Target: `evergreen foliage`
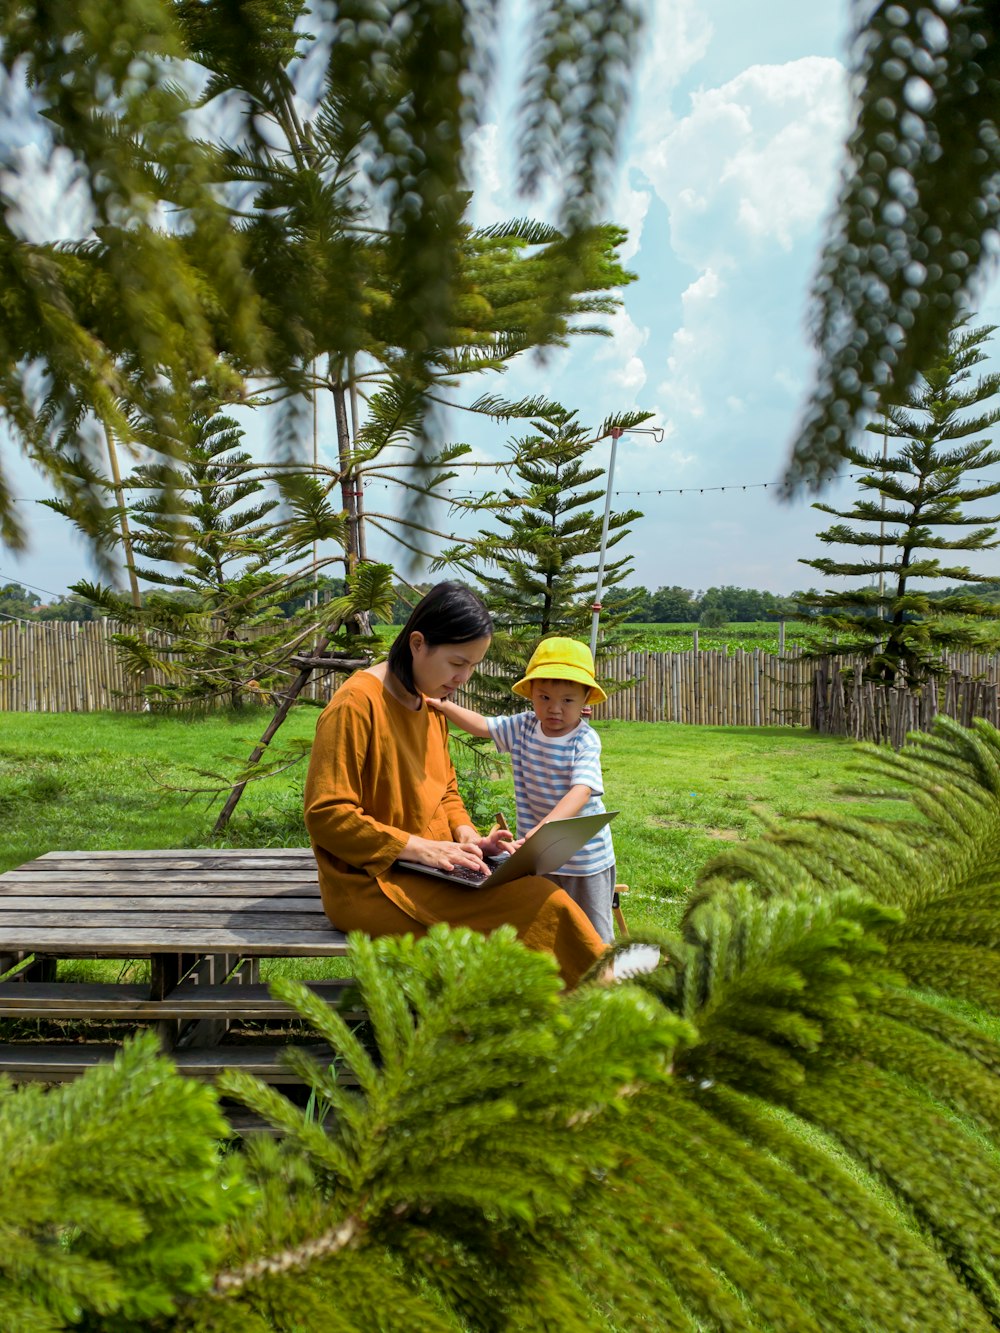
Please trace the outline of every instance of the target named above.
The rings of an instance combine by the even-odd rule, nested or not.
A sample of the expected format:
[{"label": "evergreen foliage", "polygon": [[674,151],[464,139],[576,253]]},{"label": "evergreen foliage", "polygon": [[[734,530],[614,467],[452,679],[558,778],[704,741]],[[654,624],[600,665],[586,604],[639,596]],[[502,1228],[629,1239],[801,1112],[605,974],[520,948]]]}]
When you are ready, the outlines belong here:
[{"label": "evergreen foliage", "polygon": [[[617,227],[588,225],[580,212],[573,235],[523,218],[480,230],[464,221],[468,195],[460,186],[461,164],[438,137],[461,77],[461,65],[439,49],[450,37],[461,44],[462,6],[408,16],[406,25],[393,25],[377,7],[368,7],[367,57],[389,61],[373,76],[379,92],[349,99],[345,89],[357,78],[357,16],[343,10],[333,23],[331,77],[318,98],[306,95],[313,45],[300,30],[296,51],[287,58],[281,82],[259,78],[251,64],[234,69],[225,43],[220,54],[214,17],[197,14],[198,59],[213,73],[203,99],[213,107],[237,95],[252,111],[254,130],[224,144],[221,182],[238,191],[250,273],[262,300],[272,340],[271,360],[259,368],[283,415],[285,461],[305,463],[295,446],[303,414],[295,390],[333,397],[337,464],[311,464],[326,493],[340,485],[349,570],[367,555],[367,528],[383,530],[420,552],[435,484],[451,476],[467,446],[434,448],[424,421],[430,403],[450,402],[464,375],[500,370],[527,348],[565,344],[571,335],[610,331],[583,318],[610,313],[619,305],[618,289],[632,279],[616,255],[626,233]],[[397,149],[412,135],[424,178],[442,169],[449,183],[434,201],[434,226],[451,232],[451,251],[423,269],[403,266],[383,171],[375,170],[381,189],[370,189],[368,156],[382,136],[383,101],[400,101],[389,135]],[[403,474],[409,503],[378,512],[368,511],[364,484],[386,478],[397,484]],[[430,126],[415,124],[406,79],[414,80],[436,118]],[[364,393],[365,420],[348,427],[347,397]],[[409,222],[419,232],[427,223],[411,215]]]},{"label": "evergreen foliage", "polygon": [[[982,722],[968,731],[945,719],[897,754],[866,747],[864,762],[892,794],[912,797],[912,816],[899,824],[838,816],[788,822],[712,862],[655,974],[613,987],[593,979],[562,995],[551,958],[527,952],[505,927],[488,938],[435,925],[422,940],[351,938],[351,964],[371,1026],[355,1030],[298,982],[275,987],[330,1045],[332,1065],[291,1049],[288,1057],[316,1094],[304,1111],[253,1078],[228,1073],[221,1087],[275,1124],[283,1138],[248,1141],[240,1158],[239,1206],[221,1234],[203,1212],[175,1223],[202,1256],[173,1287],[173,1309],[151,1326],[190,1333],[354,1330],[611,1330],[638,1328],[799,1333],[983,1333],[1000,1323],[1000,894],[1000,732]],[[131,1070],[132,1128],[146,1154],[159,1153],[159,1134],[183,1138],[163,1115],[144,1116],[150,1078],[140,1059]],[[9,1092],[0,1104],[0,1127],[23,1100],[23,1125],[35,1126],[48,1099],[72,1096],[84,1107],[98,1073],[59,1093]],[[126,1327],[92,1303],[83,1315],[57,1307],[48,1327]],[[23,1211],[9,1215],[17,1251],[30,1224]],[[218,1123],[195,1127],[205,1153]],[[11,1283],[17,1296],[34,1278],[20,1270]]]},{"label": "evergreen foliage", "polygon": [[[801,607],[822,613],[814,620],[829,636],[813,643],[812,654],[860,653],[865,659],[865,673],[891,683],[899,674],[911,685],[948,669],[941,661],[942,651],[991,650],[998,636],[986,626],[1000,618],[998,605],[962,586],[947,595],[933,598],[923,585],[934,580],[989,585],[993,575],[974,573],[967,565],[944,565],[938,552],[990,551],[1000,545],[996,525],[1000,518],[967,508],[1000,493],[1000,482],[977,481],[967,475],[1000,463],[1000,453],[982,433],[1000,421],[1000,409],[973,411],[1000,393],[1000,375],[988,374],[970,382],[973,368],[986,360],[982,346],[995,329],[990,326],[967,330],[961,324],[951,331],[945,348],[899,405],[886,406],[883,420],[870,423],[866,430],[884,438],[882,455],[845,445],[845,456],[865,473],[857,479],[863,495],[847,510],[818,503],[813,508],[845,520],[818,534],[825,543],[856,548],[856,557],[838,560],[828,557],[800,561],[827,576],[865,578],[868,584],[846,591],[801,596]],[[901,441],[897,452],[888,453],[888,440]],[[865,548],[874,548],[874,557],[861,557]],[[871,582],[877,575],[884,591]]]},{"label": "evergreen foliage", "polygon": [[[243,375],[263,375],[283,407],[276,442],[289,458],[304,434],[305,394],[325,386],[338,405],[338,468],[349,522],[348,551],[365,558],[350,494],[357,489],[344,406],[354,356],[369,356],[424,395],[443,375],[500,363],[525,347],[562,341],[578,313],[607,309],[611,290],[624,280],[609,229],[595,228],[597,204],[626,104],[639,21],[636,0],[545,0],[531,9],[530,63],[523,83],[520,157],[529,186],[544,176],[562,200],[559,229],[524,223],[474,234],[466,223],[466,139],[487,114],[494,74],[494,33],[506,10],[501,0],[392,7],[364,0],[317,8],[292,0],[266,5],[127,0],[115,5],[41,5],[15,0],[0,18],[1,90],[74,182],[77,238],[59,246],[26,231],[18,205],[31,189],[22,162],[7,154],[0,186],[0,407],[30,454],[70,500],[73,475],[99,475],[100,426],[126,443],[133,413],[151,414],[160,376],[177,385],[207,380],[221,399],[241,397]],[[0,484],[0,523],[5,542],[20,546],[25,535]]]},{"label": "evergreen foliage", "polygon": [[251,1196],[242,1182],[237,1158],[220,1158],[216,1142],[228,1132],[212,1089],[179,1076],[150,1033],[130,1043],[111,1065],[95,1068],[79,1081],[50,1090],[29,1085],[15,1090],[6,1079],[0,1086],[0,1149],[4,1160],[0,1257],[0,1325],[5,1333],[38,1333],[74,1327],[139,1332],[176,1308],[176,1302],[206,1289],[221,1258],[224,1226],[247,1208]]},{"label": "evergreen foliage", "polygon": [[[221,697],[237,708],[249,692],[279,689],[288,671],[288,660],[308,637],[329,624],[333,629],[360,614],[385,614],[389,571],[384,565],[358,565],[343,594],[320,607],[315,596],[287,617],[282,603],[316,589],[316,570],[332,558],[306,562],[314,542],[337,541],[342,554],[345,531],[343,516],[333,511],[315,478],[295,475],[281,482],[286,504],[280,513],[277,494],[268,497],[252,457],[241,449],[242,432],[234,420],[220,413],[204,386],[198,386],[174,410],[159,418],[170,422],[171,433],[165,440],[152,422],[139,437],[172,459],[141,464],[123,483],[123,490],[140,492],[128,508],[127,540],[116,507],[103,509],[96,533],[106,546],[121,546],[138,577],[165,590],[146,594],[138,607],[113,588],[80,580],[72,591],[133,631],[113,635],[126,670],[140,679],[157,670],[168,680],[143,684],[148,699],[164,704]],[[93,534],[91,509],[54,499],[47,504]]]},{"label": "evergreen foliage", "polygon": [[1000,46],[995,5],[895,0],[890,4],[853,4],[855,19],[848,60],[853,109],[841,186],[812,294],[812,324],[819,360],[814,387],[794,445],[789,476],[819,489],[822,477],[841,464],[847,444],[882,401],[900,401],[926,366],[935,364],[944,329],[967,311],[990,252],[989,240],[1000,219],[1000,196],[995,187],[1000,158]]},{"label": "evergreen foliage", "polygon": [[[609,419],[596,434],[577,421],[576,414],[551,403],[544,418],[532,421],[532,434],[510,441],[508,469],[511,483],[468,506],[492,518],[497,527],[483,529],[476,540],[446,549],[435,561],[437,568],[452,565],[475,578],[497,626],[489,662],[503,674],[477,675],[474,692],[489,711],[508,711],[518,703],[510,694],[510,685],[519,677],[538,641],[550,634],[589,639],[600,549],[605,495],[604,468],[588,465],[588,456],[612,426],[628,427],[647,419],[648,414],[636,413]],[[612,611],[601,619],[603,635],[597,656],[614,648],[613,629],[625,621],[630,604],[627,596],[616,599]],[[607,541],[609,551],[624,539],[641,512],[628,510],[610,514]],[[630,574],[632,556],[606,560],[602,584],[612,590]]]},{"label": "evergreen foliage", "polygon": [[[149,439],[173,459],[139,465],[122,487],[140,494],[127,508],[129,538],[124,553],[139,578],[166,591],[147,595],[138,608],[111,587],[80,580],[71,591],[140,633],[117,633],[113,637],[127,670],[140,677],[154,669],[166,674],[170,682],[146,685],[148,698],[181,702],[223,695],[232,706],[241,706],[248,681],[264,673],[266,688],[273,684],[259,666],[284,639],[290,642],[300,638],[299,626],[282,627],[277,640],[255,642],[258,632],[277,617],[280,597],[295,591],[299,575],[279,574],[274,567],[298,552],[279,540],[272,515],[278,498],[260,499],[265,485],[255,477],[252,457],[240,448],[243,433],[232,419],[220,414],[201,392],[181,421],[174,419],[170,439]],[[47,500],[48,506],[93,532],[93,513],[74,500]],[[100,522],[101,539],[109,546],[126,546],[115,507],[108,507]],[[166,654],[148,636],[151,630],[167,646]]]}]

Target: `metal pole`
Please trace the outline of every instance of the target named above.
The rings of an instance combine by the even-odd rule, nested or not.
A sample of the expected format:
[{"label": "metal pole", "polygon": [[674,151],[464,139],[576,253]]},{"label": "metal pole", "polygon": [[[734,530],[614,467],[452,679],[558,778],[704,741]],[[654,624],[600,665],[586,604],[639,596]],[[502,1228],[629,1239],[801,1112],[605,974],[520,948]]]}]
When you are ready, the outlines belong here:
[{"label": "metal pole", "polygon": [[601,598],[610,512],[614,469],[617,443],[623,428],[613,427],[610,433],[612,442],[608,471],[605,508],[600,543],[599,560],[594,598],[590,645],[592,655],[596,661],[598,631],[601,608]]}]

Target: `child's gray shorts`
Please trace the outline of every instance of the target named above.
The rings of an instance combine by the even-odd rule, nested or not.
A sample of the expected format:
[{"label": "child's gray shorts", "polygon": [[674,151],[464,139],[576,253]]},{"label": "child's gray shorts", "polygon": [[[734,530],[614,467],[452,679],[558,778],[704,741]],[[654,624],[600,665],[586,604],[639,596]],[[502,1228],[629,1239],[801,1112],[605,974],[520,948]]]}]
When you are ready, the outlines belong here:
[{"label": "child's gray shorts", "polygon": [[565,890],[585,912],[605,943],[611,943],[614,938],[612,910],[612,900],[616,882],[616,869],[613,864],[609,869],[587,875],[565,875],[557,872],[545,876]]}]

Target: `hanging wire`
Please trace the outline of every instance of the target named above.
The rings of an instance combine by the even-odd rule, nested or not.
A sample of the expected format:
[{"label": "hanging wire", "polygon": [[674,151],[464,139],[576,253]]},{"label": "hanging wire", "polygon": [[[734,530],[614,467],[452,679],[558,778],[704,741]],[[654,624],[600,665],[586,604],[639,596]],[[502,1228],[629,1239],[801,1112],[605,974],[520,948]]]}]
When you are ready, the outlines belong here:
[{"label": "hanging wire", "polygon": [[[758,483],[731,483],[713,486],[662,487],[639,490],[613,489],[612,494],[616,496],[641,495],[686,494],[733,491],[745,491],[753,489],[770,489],[790,488],[791,483],[783,480]],[[433,495],[472,499],[498,494],[498,486],[486,490],[473,490],[463,487],[448,487],[440,486],[434,488]],[[391,490],[397,486],[406,486],[405,482],[370,481],[366,481],[366,490]],[[830,474],[820,480],[855,479],[855,474]],[[39,497],[14,497],[16,503],[44,503]]]},{"label": "hanging wire", "polygon": [[[616,496],[672,495],[736,492],[744,492],[755,489],[790,490],[793,483],[781,479],[766,482],[746,483],[739,482],[708,486],[660,487],[645,489],[613,489],[612,494]],[[463,487],[436,487],[433,492],[434,496],[474,499],[495,494],[502,488],[494,487],[487,490],[473,490]],[[873,473],[869,472],[831,473],[821,477],[820,481],[849,480],[856,481]],[[365,491],[381,489],[390,490],[406,482],[366,481]],[[45,503],[39,497],[12,497],[16,503]],[[982,478],[978,484],[985,485],[1000,484],[1000,479]]]}]

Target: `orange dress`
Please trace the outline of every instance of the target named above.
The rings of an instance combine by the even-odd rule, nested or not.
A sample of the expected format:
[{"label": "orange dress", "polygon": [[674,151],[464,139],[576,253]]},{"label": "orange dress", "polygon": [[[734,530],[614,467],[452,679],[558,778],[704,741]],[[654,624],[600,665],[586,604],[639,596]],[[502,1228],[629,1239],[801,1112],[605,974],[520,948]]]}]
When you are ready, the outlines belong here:
[{"label": "orange dress", "polygon": [[464,887],[394,866],[410,835],[449,841],[460,826],[472,824],[462,802],[448,748],[445,717],[429,708],[409,709],[390,694],[376,676],[361,670],[340,686],[318,721],[305,790],[305,821],[317,862],[323,906],[333,926],[344,931],[359,930],[371,936],[411,933],[421,935],[435,922],[464,925],[486,933],[504,923],[512,924],[526,946],[554,954],[566,984],[573,985],[606,947],[585,914],[565,892],[543,877],[527,877],[492,889]]}]

